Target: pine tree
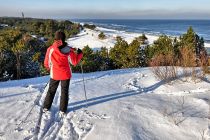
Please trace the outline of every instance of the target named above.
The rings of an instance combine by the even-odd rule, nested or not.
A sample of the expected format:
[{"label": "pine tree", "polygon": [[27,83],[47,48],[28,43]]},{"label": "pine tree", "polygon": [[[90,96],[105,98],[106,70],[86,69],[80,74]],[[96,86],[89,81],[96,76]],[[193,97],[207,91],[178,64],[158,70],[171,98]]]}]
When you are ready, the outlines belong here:
[{"label": "pine tree", "polygon": [[83,68],[85,72],[90,72],[97,71],[98,67],[99,69],[98,65],[97,56],[89,46],[88,45],[86,46],[82,49],[83,53]]},{"label": "pine tree", "polygon": [[125,68],[127,64],[128,60],[127,54],[126,52],[128,47],[128,43],[120,37],[119,38],[118,36],[117,41],[113,48],[110,49],[110,58],[113,62],[114,67],[117,68]]},{"label": "pine tree", "polygon": [[186,34],[183,34],[180,38],[181,47],[186,47],[186,46],[193,50],[196,54],[198,56],[200,55],[202,50],[204,50],[204,40],[203,38],[198,36],[194,31],[192,27],[189,27],[189,28]]},{"label": "pine tree", "polygon": [[15,54],[16,58],[16,62],[17,74],[16,72],[17,79],[20,79],[21,77],[21,56],[25,53],[26,49],[25,45],[23,41],[24,40],[19,40],[14,44],[13,45],[12,52]]},{"label": "pine tree", "polygon": [[189,28],[186,34],[183,34],[180,38],[181,43],[181,47],[187,46],[195,52],[196,50],[196,35],[192,27],[189,27]]},{"label": "pine tree", "polygon": [[201,59],[201,57],[206,56],[206,57],[208,56],[204,54],[207,54],[206,50],[204,46],[204,39],[196,34],[193,29],[194,28],[190,27],[189,28],[186,34],[182,35],[180,38],[180,50],[183,50],[184,47],[188,47],[186,48],[189,49],[194,53],[195,57],[194,63],[195,62],[198,66]]},{"label": "pine tree", "polygon": [[173,42],[171,38],[165,35],[163,35],[159,37],[158,40],[155,41],[153,46],[155,50],[155,55],[157,54],[161,54],[165,55],[170,53],[174,53],[174,49]]},{"label": "pine tree", "polygon": [[133,43],[132,41],[130,45],[129,43],[129,48],[128,46],[126,53],[127,51],[128,62],[125,64],[127,64],[126,67],[139,67],[141,64],[141,59],[140,61],[141,56],[140,51],[141,50],[140,47],[140,43],[136,38],[134,41],[133,39]]}]

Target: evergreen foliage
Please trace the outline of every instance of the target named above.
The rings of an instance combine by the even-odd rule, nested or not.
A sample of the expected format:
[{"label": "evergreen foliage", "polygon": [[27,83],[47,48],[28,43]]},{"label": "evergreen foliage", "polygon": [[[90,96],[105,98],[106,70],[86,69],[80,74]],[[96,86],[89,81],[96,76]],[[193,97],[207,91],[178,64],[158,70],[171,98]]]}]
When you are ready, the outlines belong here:
[{"label": "evergreen foliage", "polygon": [[110,49],[110,55],[109,53],[110,58],[113,62],[114,68],[126,68],[127,62],[129,61],[126,54],[128,52],[126,52],[128,47],[128,43],[126,41],[119,37],[116,41],[117,41],[113,48]]},{"label": "evergreen foliage", "polygon": [[93,30],[97,27],[96,26],[92,24],[93,25],[88,24],[84,24],[83,27],[86,28]]}]

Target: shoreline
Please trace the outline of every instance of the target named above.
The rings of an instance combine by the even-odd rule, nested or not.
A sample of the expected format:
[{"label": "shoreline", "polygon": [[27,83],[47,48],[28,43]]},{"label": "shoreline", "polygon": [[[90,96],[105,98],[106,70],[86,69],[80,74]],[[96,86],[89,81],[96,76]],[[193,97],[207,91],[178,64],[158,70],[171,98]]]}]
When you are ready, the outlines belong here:
[{"label": "shoreline", "polygon": [[[112,29],[102,27],[98,26],[96,27],[99,28],[103,29],[116,31],[124,33],[133,34],[139,34],[140,35],[145,34],[145,35],[150,37],[159,38],[161,35],[161,34],[157,35],[155,34],[154,34],[150,33],[152,34],[147,33],[135,32],[124,31]],[[210,48],[210,39],[209,41],[205,41],[204,45],[205,45],[206,48]],[[179,37],[179,36],[166,35],[172,38]],[[164,35],[163,33],[162,36],[163,35]]]},{"label": "shoreline", "polygon": [[[112,48],[114,45],[116,41],[117,40],[115,40],[117,36],[120,36],[129,43],[130,43],[137,37],[143,34],[143,33],[130,32],[126,31],[119,30],[107,28],[105,28],[97,25],[95,30],[88,29],[86,28],[77,35],[77,37],[75,37],[67,39],[68,44],[74,47],[83,49],[82,48],[87,45],[91,48],[95,50],[97,50],[101,48],[101,47]],[[151,45],[156,40],[161,36],[159,35],[153,35],[145,33],[146,37],[147,36],[149,44]],[[106,39],[102,40],[98,39],[98,35],[100,32],[104,32],[107,37]],[[210,48],[210,43],[204,43],[205,47],[206,48]],[[177,36],[169,36],[172,37],[172,38]]]},{"label": "shoreline", "polygon": [[111,29],[123,31],[138,33],[144,33],[146,34],[159,36],[163,34],[165,34],[169,36],[179,36],[185,33],[190,26],[194,27],[193,28],[200,37],[203,37],[206,43],[210,43],[210,38],[208,28],[208,20],[197,19],[193,20],[189,20],[181,19],[183,20],[173,19],[149,19],[151,20],[145,19],[97,19],[75,19],[76,22],[85,24],[85,23],[89,24],[93,24],[97,26],[106,28]]}]

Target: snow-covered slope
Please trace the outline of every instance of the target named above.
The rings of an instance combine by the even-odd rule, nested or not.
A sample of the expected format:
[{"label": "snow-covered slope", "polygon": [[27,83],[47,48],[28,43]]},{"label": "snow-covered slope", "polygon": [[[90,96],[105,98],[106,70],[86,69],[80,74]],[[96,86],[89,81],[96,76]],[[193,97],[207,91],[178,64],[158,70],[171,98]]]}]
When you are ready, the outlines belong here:
[{"label": "snow-covered slope", "polygon": [[[161,81],[156,80],[149,68],[140,68],[138,69],[131,69],[107,71],[85,74],[85,81],[87,92],[88,100],[85,102],[82,78],[81,74],[75,74],[71,82],[69,95],[70,96],[67,116],[61,120],[58,115],[60,96],[60,87],[59,87],[51,109],[51,113],[43,114],[42,116],[40,129],[38,129],[37,124],[40,114],[40,108],[43,103],[48,87],[49,86],[45,86],[50,77],[44,77],[25,80],[4,82],[0,83],[0,139],[12,140],[15,139],[33,139],[37,138],[42,139],[64,139],[71,140],[75,139],[98,140],[149,140],[153,139],[162,140],[195,140],[208,138],[208,126],[210,91],[210,82],[209,77],[205,80],[199,83],[175,81],[170,85],[165,84]],[[26,121],[22,122],[26,117]],[[31,113],[27,116],[31,110]]]}]

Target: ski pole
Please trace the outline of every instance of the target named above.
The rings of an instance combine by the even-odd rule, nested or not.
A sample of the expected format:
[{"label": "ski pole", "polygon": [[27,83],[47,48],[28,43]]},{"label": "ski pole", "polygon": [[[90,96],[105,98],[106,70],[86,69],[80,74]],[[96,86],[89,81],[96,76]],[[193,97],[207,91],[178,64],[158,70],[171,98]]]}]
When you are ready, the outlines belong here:
[{"label": "ski pole", "polygon": [[85,99],[87,103],[87,99],[86,88],[84,76],[83,67],[81,62],[80,65],[82,74],[83,82],[83,86],[85,95]]}]

